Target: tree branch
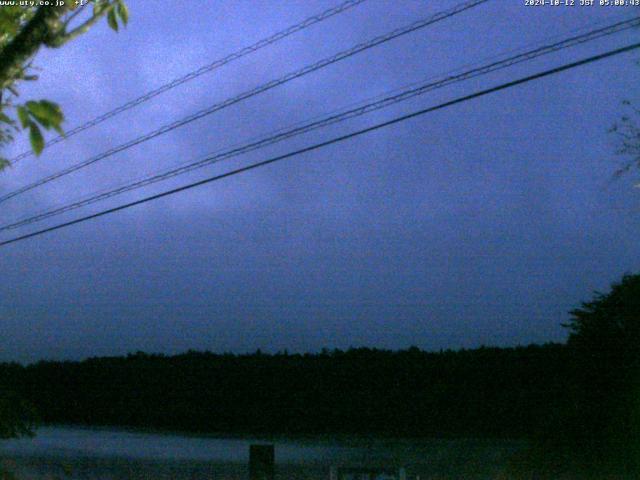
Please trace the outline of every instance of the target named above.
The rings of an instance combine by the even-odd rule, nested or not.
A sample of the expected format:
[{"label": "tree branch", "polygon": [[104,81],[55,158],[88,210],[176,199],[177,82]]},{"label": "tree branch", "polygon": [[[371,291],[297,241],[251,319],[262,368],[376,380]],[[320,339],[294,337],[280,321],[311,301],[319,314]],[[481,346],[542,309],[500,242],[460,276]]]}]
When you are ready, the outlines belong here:
[{"label": "tree branch", "polygon": [[41,6],[22,29],[0,53],[0,89],[5,88],[12,83],[22,70],[22,65],[35,54],[42,45],[49,45],[54,37],[60,33],[61,24],[59,19],[69,8],[65,6]]},{"label": "tree branch", "polygon": [[97,13],[95,13],[88,19],[83,23],[76,27],[72,30],[63,34],[57,36],[55,40],[55,45],[51,45],[57,47],[58,47],[80,35],[84,33],[108,12],[113,6],[106,8],[102,9]]},{"label": "tree branch", "polygon": [[85,3],[80,6],[76,8],[75,9],[65,20],[64,22],[64,26],[65,30],[73,20],[76,17],[81,13],[83,12],[88,3]]}]

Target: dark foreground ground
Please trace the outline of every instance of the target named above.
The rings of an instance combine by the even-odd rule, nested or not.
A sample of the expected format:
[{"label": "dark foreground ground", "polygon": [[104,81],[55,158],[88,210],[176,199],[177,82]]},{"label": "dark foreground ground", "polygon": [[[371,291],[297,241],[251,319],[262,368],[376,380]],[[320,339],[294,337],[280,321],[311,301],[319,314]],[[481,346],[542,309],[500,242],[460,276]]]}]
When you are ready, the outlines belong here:
[{"label": "dark foreground ground", "polygon": [[[83,480],[166,479],[214,479],[245,480],[249,477],[247,463],[217,462],[190,460],[131,459],[115,457],[100,458],[57,456],[28,456],[14,455],[2,457],[0,464],[5,471],[13,472],[18,480],[71,479]],[[520,442],[492,442],[465,440],[436,444],[427,454],[416,456],[404,464],[409,479],[465,479],[474,480],[508,478],[504,476],[505,469],[512,457],[523,450],[524,444]],[[332,460],[325,460],[301,463],[276,464],[276,479],[327,479]],[[369,460],[369,465],[375,464],[375,460]]]},{"label": "dark foreground ground", "polygon": [[[170,480],[196,480],[201,479],[248,480],[248,467],[245,463],[216,461],[149,459],[113,457],[98,458],[90,457],[35,456],[0,456],[0,480]],[[465,440],[463,444],[455,445],[450,442],[426,456],[404,464],[408,480],[637,480],[637,477],[621,475],[605,475],[582,471],[574,473],[551,471],[546,467],[537,467],[530,463],[528,446],[522,442],[502,442],[489,446],[483,441],[473,446],[473,441]],[[319,461],[302,463],[281,463],[276,466],[276,480],[297,479],[315,480],[328,479],[330,462]]]},{"label": "dark foreground ground", "polygon": [[[18,480],[67,479],[107,480],[142,479],[209,479],[248,480],[248,469],[246,465],[227,463],[213,463],[193,461],[167,461],[116,459],[81,459],[67,460],[40,458],[15,458],[4,460],[3,464],[16,474]],[[499,474],[500,468],[488,465],[471,464],[464,466],[441,466],[429,469],[414,469],[409,478],[415,479],[418,474],[420,479],[469,479],[473,480],[501,478]],[[321,465],[290,465],[279,465],[276,472],[276,479],[329,479],[329,469]]]}]

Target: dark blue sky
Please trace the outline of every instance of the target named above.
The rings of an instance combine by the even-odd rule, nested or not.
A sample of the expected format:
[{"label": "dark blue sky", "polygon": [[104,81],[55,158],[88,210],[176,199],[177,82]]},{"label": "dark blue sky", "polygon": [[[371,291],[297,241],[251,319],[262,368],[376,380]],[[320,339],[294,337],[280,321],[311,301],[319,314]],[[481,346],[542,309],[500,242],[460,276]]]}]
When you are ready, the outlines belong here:
[{"label": "dark blue sky", "polygon": [[[391,348],[418,347],[432,349],[563,341],[566,312],[625,273],[640,268],[640,191],[633,188],[634,176],[611,182],[616,165],[614,138],[606,131],[622,112],[621,100],[638,97],[638,54],[628,54],[466,103],[274,165],[1,249],[0,360],[33,361],[42,358],[79,358],[136,351],[177,352],[191,348],[242,352],[256,349],[301,351],[364,345]],[[590,25],[634,14],[630,8],[525,7],[522,0],[497,0],[316,72],[2,204],[2,223],[203,155],[430,77]],[[129,1],[131,20],[128,28],[115,35],[104,23],[60,51],[41,51],[36,62],[42,69],[40,81],[22,88],[24,98],[50,98],[64,106],[68,129],[170,80],[337,3],[337,1]],[[9,191],[167,123],[381,33],[456,4],[452,1],[371,1],[163,95],[140,107],[45,151],[41,158],[25,160],[0,176],[0,191]],[[514,78],[638,40],[638,29],[440,90],[374,114],[342,124],[88,208],[90,212],[264,158]],[[6,152],[9,157],[27,148],[23,138]],[[78,210],[43,225],[79,216]]]}]

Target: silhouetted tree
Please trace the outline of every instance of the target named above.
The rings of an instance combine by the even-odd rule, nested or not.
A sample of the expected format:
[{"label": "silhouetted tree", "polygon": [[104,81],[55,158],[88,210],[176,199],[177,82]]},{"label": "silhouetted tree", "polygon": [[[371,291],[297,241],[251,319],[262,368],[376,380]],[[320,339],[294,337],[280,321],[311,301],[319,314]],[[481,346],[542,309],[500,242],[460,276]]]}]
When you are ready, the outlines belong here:
[{"label": "silhouetted tree", "polygon": [[572,426],[581,451],[595,462],[628,470],[640,471],[640,275],[624,275],[621,281],[613,284],[609,293],[596,293],[593,299],[571,312],[571,321],[565,325],[570,331],[568,345],[573,354],[574,363],[576,415]]}]

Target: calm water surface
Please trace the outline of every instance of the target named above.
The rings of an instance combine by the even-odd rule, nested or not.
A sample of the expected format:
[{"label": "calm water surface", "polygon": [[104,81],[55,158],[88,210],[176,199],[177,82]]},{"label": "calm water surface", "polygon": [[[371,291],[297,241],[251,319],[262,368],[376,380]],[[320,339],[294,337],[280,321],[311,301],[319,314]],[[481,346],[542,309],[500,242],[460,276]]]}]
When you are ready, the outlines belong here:
[{"label": "calm water surface", "polygon": [[351,445],[323,440],[274,440],[255,438],[228,438],[202,437],[136,432],[121,430],[68,427],[45,427],[38,430],[35,437],[0,442],[0,453],[7,455],[85,457],[124,457],[144,459],[154,459],[193,460],[227,462],[247,462],[249,445],[256,443],[271,443],[275,445],[277,460],[287,463],[321,462],[332,459],[357,459],[367,457],[370,452],[380,448],[361,442]]},{"label": "calm water surface", "polygon": [[[99,429],[68,427],[48,427],[39,429],[35,438],[0,441],[0,470],[5,464],[22,475],[18,478],[40,480],[54,478],[68,478],[80,480],[167,479],[194,479],[205,478],[246,479],[250,443],[271,443],[275,445],[277,479],[325,479],[330,465],[351,465],[404,466],[413,478],[438,478],[493,479],[513,453],[522,448],[522,442],[479,440],[395,440],[368,438],[334,439],[326,438],[282,439],[203,437],[140,432],[112,429]],[[71,470],[73,475],[62,474]]]}]

